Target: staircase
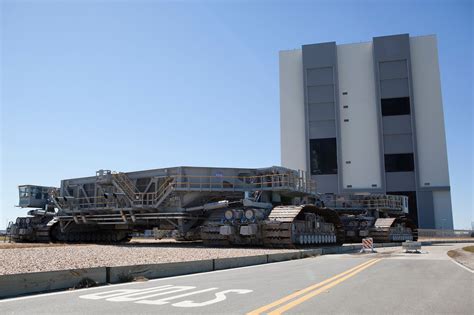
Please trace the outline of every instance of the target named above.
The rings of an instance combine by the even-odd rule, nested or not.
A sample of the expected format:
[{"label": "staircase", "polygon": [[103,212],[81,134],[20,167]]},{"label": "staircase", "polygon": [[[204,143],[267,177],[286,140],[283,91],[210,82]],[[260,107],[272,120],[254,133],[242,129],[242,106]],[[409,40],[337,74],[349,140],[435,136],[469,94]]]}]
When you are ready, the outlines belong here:
[{"label": "staircase", "polygon": [[[132,181],[128,177],[125,173],[118,172],[120,173],[113,173],[112,176],[113,180],[113,184],[119,189],[127,196],[131,203],[136,206],[143,205],[142,200],[140,200],[140,195],[138,190]],[[174,189],[174,177],[169,177],[164,180],[163,184],[159,187],[158,191],[154,194],[152,203],[154,208],[156,208],[162,204],[169,196]]]},{"label": "staircase", "polygon": [[160,187],[157,192],[154,199],[153,205],[156,209],[159,206],[164,203],[164,202],[168,197],[174,189],[174,178],[172,177],[168,177]]},{"label": "staircase", "polygon": [[134,184],[133,183],[128,177],[125,173],[119,172],[118,173],[114,173],[112,174],[113,182],[114,186],[115,186],[121,190],[129,199],[132,203],[135,201],[136,195],[138,191]]}]

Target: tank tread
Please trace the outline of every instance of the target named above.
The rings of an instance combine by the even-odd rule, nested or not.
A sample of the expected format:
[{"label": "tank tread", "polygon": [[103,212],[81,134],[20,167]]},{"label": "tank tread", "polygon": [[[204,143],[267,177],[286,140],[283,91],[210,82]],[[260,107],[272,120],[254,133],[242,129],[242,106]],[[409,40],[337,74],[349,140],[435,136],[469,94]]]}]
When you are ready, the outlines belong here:
[{"label": "tank tread", "polygon": [[[418,238],[418,231],[416,227],[409,219],[403,217],[401,218],[390,218],[378,219],[375,224],[376,226],[369,231],[369,237],[371,237],[375,243],[402,242],[407,240],[411,240],[416,241]],[[410,232],[405,231],[401,232],[394,226],[399,223],[403,223],[410,228]]]},{"label": "tank tread", "polygon": [[223,235],[220,234],[220,227],[211,225],[209,226],[203,226],[201,229],[201,238],[203,242],[203,244],[207,246],[218,247],[223,247],[228,246],[230,245],[230,241],[229,241],[227,236]]},{"label": "tank tread", "polygon": [[[321,208],[310,205],[301,205],[299,206],[278,206],[273,209],[263,227],[262,237],[265,246],[293,248],[297,246],[315,246],[336,244],[343,243],[344,237],[344,231],[340,222],[339,218],[335,212],[329,209]],[[302,219],[300,215],[302,211],[316,214],[324,217],[330,222],[334,224],[334,230],[330,232],[328,231],[319,231],[313,230],[301,231]],[[300,228],[296,228],[295,224],[299,224]]]},{"label": "tank tread", "polygon": [[54,237],[54,241],[70,243],[121,243],[130,241],[131,237],[129,233],[122,231],[107,230],[105,231],[74,231],[66,233],[56,234]]},{"label": "tank tread", "polygon": [[52,241],[51,236],[51,227],[49,226],[43,226],[45,227],[38,228],[36,231],[36,241],[39,242],[44,243],[48,243]]},{"label": "tank tread", "polygon": [[388,229],[378,230],[373,230],[369,232],[369,237],[371,237],[375,243],[386,243],[391,242],[390,240],[389,229],[387,228]]},{"label": "tank tread", "polygon": [[277,247],[295,247],[292,240],[291,223],[283,222],[267,222],[263,226],[262,234],[264,246]]},{"label": "tank tread", "polygon": [[203,239],[203,243],[205,246],[216,247],[227,247],[231,245],[228,239]]}]

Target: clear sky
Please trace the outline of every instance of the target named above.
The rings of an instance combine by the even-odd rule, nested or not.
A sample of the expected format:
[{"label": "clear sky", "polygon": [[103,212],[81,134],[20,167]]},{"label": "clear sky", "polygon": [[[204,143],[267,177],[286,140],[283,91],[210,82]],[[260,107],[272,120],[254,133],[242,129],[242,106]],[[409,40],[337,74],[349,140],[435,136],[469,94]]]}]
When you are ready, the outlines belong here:
[{"label": "clear sky", "polygon": [[374,36],[408,33],[413,36],[436,34],[438,41],[455,228],[469,228],[473,215],[473,8],[472,1],[260,1],[75,1],[1,1],[1,183],[0,226],[27,211],[13,207],[18,201],[17,185],[26,183],[58,186],[61,179],[94,175],[99,168],[126,171],[182,165],[252,167],[280,165],[278,51],[297,48],[304,44],[333,41],[339,44],[370,41]]}]

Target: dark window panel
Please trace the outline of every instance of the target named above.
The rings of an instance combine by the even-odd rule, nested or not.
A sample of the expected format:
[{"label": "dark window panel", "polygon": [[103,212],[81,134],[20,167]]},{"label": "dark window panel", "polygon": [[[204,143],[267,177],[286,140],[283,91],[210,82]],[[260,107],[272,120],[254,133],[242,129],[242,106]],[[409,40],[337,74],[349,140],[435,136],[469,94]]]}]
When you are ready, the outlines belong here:
[{"label": "dark window panel", "polygon": [[329,138],[325,139],[314,139],[310,140],[310,160],[311,174],[315,175],[330,174],[337,174],[337,151],[336,138]]},{"label": "dark window panel", "polygon": [[414,163],[413,154],[409,153],[411,154],[386,154],[385,157],[385,171],[388,172],[407,172],[414,171]]},{"label": "dark window panel", "polygon": [[402,97],[400,98],[393,98],[381,99],[382,111],[382,116],[408,115],[410,114],[410,101],[409,97]]}]

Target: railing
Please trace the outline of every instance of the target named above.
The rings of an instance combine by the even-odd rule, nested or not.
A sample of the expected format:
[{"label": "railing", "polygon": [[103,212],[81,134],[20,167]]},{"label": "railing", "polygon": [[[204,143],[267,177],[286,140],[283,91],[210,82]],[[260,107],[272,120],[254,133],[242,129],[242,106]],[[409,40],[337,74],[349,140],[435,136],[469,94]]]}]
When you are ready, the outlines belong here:
[{"label": "railing", "polygon": [[204,176],[182,175],[173,176],[176,178],[176,188],[182,190],[215,191],[248,191],[271,190],[288,190],[307,193],[315,193],[316,186],[314,182],[308,178],[306,178],[289,173],[281,173],[279,174],[271,174],[255,176]]},{"label": "railing", "polygon": [[322,198],[326,207],[337,209],[375,209],[380,209],[397,210],[402,211],[404,208],[404,200],[403,196],[389,195],[382,195],[373,194],[369,195],[324,195]]},{"label": "railing", "polygon": [[101,196],[99,197],[76,198],[72,204],[73,205],[73,209],[78,209],[83,210],[101,208],[119,208],[124,206],[124,204],[120,204],[119,200],[112,198],[106,198]]},{"label": "railing", "polygon": [[174,183],[175,179],[174,177],[167,177],[159,188],[156,192],[146,193],[139,193],[135,194],[135,199],[133,204],[137,206],[143,205],[141,206],[152,206],[156,208],[163,203],[166,198],[172,191],[175,187]]}]

